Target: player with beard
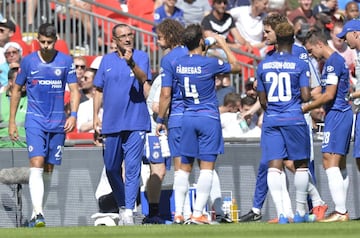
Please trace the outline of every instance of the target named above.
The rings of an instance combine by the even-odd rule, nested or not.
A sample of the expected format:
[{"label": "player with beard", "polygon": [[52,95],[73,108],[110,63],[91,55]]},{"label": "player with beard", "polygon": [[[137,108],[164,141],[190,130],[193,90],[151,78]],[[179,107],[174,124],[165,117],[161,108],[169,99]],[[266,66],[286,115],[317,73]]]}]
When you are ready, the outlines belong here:
[{"label": "player with beard", "polygon": [[[41,227],[45,226],[45,222],[43,208],[43,201],[46,202],[46,196],[44,192],[48,192],[54,165],[60,165],[61,163],[64,143],[65,139],[65,133],[72,131],[76,126],[77,112],[80,98],[74,66],[72,58],[54,49],[54,46],[57,38],[55,27],[48,23],[44,23],[39,27],[38,36],[38,40],[40,44],[40,50],[32,53],[24,58],[21,63],[19,72],[12,90],[12,95],[10,105],[9,134],[11,140],[16,141],[20,138],[15,120],[23,85],[26,85],[28,100],[28,107],[25,121],[26,135],[26,139],[28,147],[28,154],[30,161],[30,168],[29,187],[33,208],[32,216],[29,225],[31,227]],[[64,95],[66,83],[68,84],[71,94],[70,107],[71,105],[71,114],[69,118],[66,118],[64,108]]]}]

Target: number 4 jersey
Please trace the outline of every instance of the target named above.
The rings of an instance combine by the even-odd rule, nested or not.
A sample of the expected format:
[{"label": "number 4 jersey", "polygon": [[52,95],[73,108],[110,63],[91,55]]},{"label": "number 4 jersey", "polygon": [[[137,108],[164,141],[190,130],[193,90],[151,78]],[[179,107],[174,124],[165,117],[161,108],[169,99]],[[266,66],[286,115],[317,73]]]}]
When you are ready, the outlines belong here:
[{"label": "number 4 jersey", "polygon": [[281,126],[306,124],[301,108],[302,99],[301,98],[301,87],[309,87],[310,70],[308,64],[299,58],[288,53],[276,52],[275,53],[267,57],[258,65],[257,74],[258,85],[256,89],[260,92],[265,92],[267,96],[267,109],[265,112],[263,122],[263,126]]},{"label": "number 4 jersey", "polygon": [[180,58],[178,58],[174,65],[175,69],[176,80],[178,81],[183,97],[185,110],[184,115],[198,116],[199,115],[211,117],[219,120],[218,100],[217,102],[215,87],[215,75],[223,73],[229,73],[231,69],[230,63],[226,63],[219,59],[212,57],[208,57],[194,54],[196,55],[186,55]]}]

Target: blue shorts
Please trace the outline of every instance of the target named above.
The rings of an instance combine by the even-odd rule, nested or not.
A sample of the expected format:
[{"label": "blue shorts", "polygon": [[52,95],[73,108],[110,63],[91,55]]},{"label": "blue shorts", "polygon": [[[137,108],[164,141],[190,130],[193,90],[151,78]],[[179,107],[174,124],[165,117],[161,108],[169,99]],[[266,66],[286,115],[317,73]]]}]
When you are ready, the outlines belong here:
[{"label": "blue shorts", "polygon": [[160,145],[159,138],[158,136],[154,135],[147,134],[146,138],[145,149],[145,153],[146,157],[150,163],[155,164],[165,163],[166,169],[169,170],[170,170],[171,166],[171,157],[166,157],[164,158],[161,153],[161,149]]},{"label": "blue shorts", "polygon": [[174,157],[179,157],[180,155],[180,143],[182,132],[182,131],[181,127],[175,127],[173,128],[169,128],[168,131],[168,141],[171,155],[174,159]]},{"label": "blue shorts", "polygon": [[324,126],[324,130],[322,146],[322,153],[333,153],[341,155],[346,155],[349,150],[352,129],[353,119],[353,114],[352,109],[344,112],[340,111],[331,110],[325,115]]},{"label": "blue shorts", "polygon": [[28,155],[30,159],[36,156],[40,156],[44,157],[46,164],[60,165],[61,163],[63,152],[65,137],[65,133],[59,133],[45,132],[40,129],[36,128],[26,128],[26,137],[28,148]]},{"label": "blue shorts", "polygon": [[182,125],[182,132],[180,144],[180,150],[182,156],[191,157],[197,158],[201,160],[209,160],[209,157],[216,158],[216,156],[209,156],[210,155],[216,155],[224,153],[224,143],[222,135],[222,130],[220,121],[212,118],[203,116],[195,117],[185,116],[184,114]]},{"label": "blue shorts", "polygon": [[360,113],[359,111],[356,115],[355,125],[354,136],[353,154],[353,157],[356,158],[360,158]]},{"label": "blue shorts", "polygon": [[288,158],[290,160],[298,160],[309,159],[310,155],[310,141],[309,130],[308,125],[304,124],[304,125],[283,126],[267,127],[263,127],[262,130],[261,141],[262,157],[268,161]]}]

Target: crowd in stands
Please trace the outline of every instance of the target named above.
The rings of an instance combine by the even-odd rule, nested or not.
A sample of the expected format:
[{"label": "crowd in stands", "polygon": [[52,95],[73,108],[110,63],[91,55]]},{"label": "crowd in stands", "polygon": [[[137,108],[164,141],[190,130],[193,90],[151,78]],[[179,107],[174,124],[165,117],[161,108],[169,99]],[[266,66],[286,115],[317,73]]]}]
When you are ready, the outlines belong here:
[{"label": "crowd in stands", "polygon": [[[298,0],[299,6],[291,10],[285,1],[277,0],[184,0],[142,0],[143,4],[152,7],[139,14],[144,17],[150,11],[154,25],[151,29],[155,33],[157,25],[166,19],[171,18],[181,23],[185,27],[195,23],[201,24],[206,37],[220,35],[224,37],[229,47],[253,54],[262,58],[274,50],[265,35],[270,34],[264,27],[264,19],[269,15],[278,13],[286,15],[289,22],[293,25],[295,34],[295,44],[304,50],[304,40],[308,32],[312,30],[321,31],[327,37],[328,45],[344,58],[349,71],[351,86],[353,91],[356,83],[355,70],[358,56],[355,49],[350,49],[344,40],[337,37],[347,21],[359,18],[359,5],[358,1],[323,0],[316,4],[311,0]],[[257,85],[255,73],[251,72],[244,78],[243,87],[233,84],[230,73],[216,75],[215,87],[219,108],[223,138],[260,138],[263,114],[257,96]],[[12,85],[19,69],[21,60],[32,51],[40,49],[35,47],[36,41],[32,42],[33,48],[22,40],[18,27],[11,19],[0,17],[0,147],[26,147],[24,140],[16,144],[10,143],[7,134],[8,120],[10,107],[7,103],[11,94]],[[90,63],[86,55],[73,55],[73,61],[75,68],[80,99],[76,128],[68,134],[67,139],[86,139],[95,145],[101,145],[101,139],[98,132],[94,131],[94,98],[96,90],[93,83],[103,56],[92,57]],[[321,59],[316,59],[304,52],[308,58],[312,81],[320,82],[320,76],[325,62]],[[25,110],[27,103],[26,90],[24,86],[21,100],[17,119],[19,124],[21,138],[25,137],[24,126]],[[153,124],[155,122],[159,98],[160,94],[159,77],[154,77],[153,85],[153,95],[155,103],[149,109]],[[318,108],[311,111],[313,131],[317,133],[321,130],[321,125],[324,120],[325,113],[323,108]],[[78,19],[84,26],[92,38],[93,27],[86,14],[79,12],[72,12],[71,16]],[[215,45],[208,48],[206,54],[227,61],[227,54]],[[33,21],[39,1],[27,1],[28,11],[28,24],[35,25]],[[113,1],[121,9],[132,14],[134,1]],[[74,4],[81,8],[91,11],[92,5],[86,2],[74,0]],[[67,91],[65,97],[64,108],[70,117],[70,107],[70,98]],[[60,46],[61,42],[60,38],[55,45],[55,49],[67,53],[71,52],[67,46]],[[117,51],[116,45],[112,42],[108,47],[108,54]],[[134,38],[130,33],[119,37],[128,38]],[[102,119],[103,113],[101,108],[97,116]],[[85,136],[71,137],[70,133]],[[242,56],[237,54],[234,55],[240,60]],[[95,38],[99,43],[104,40]],[[131,65],[132,69],[136,66]]]},{"label": "crowd in stands", "polygon": [[[336,37],[347,20],[359,17],[359,4],[355,1],[345,1],[325,0],[315,4],[313,0],[298,0],[298,8],[290,9],[286,1],[276,0],[196,0],[147,0],[141,2],[150,9],[154,23],[153,32],[163,19],[170,18],[177,20],[185,26],[194,23],[201,23],[204,29],[204,35],[220,34],[224,36],[232,47],[253,53],[262,57],[272,48],[265,43],[263,21],[264,17],[275,12],[286,14],[289,20],[294,26],[298,41],[301,45],[301,39],[311,29],[317,29],[324,32],[327,36],[329,45],[341,54],[345,59],[350,71],[352,86],[357,82],[354,75],[356,51],[349,48],[345,41]],[[19,67],[19,61],[33,50],[38,49],[38,46],[32,48],[19,37],[19,27],[11,20],[0,17],[0,80],[1,92],[7,92],[8,74],[10,69]],[[256,85],[253,89],[253,82],[246,83],[254,78],[254,72],[250,72],[243,80],[245,87],[237,89],[230,79],[230,75],[218,75],[216,84],[220,110],[229,113],[228,105],[224,105],[227,94],[236,94],[239,101],[237,108],[233,113],[242,113],[243,109],[240,102],[243,98],[256,96]],[[90,103],[93,96],[93,88],[91,81],[97,70],[90,66],[94,57],[88,63],[86,56],[73,56],[81,97],[81,103]],[[28,24],[33,25],[34,14],[42,14],[46,9],[43,4],[38,1],[27,1],[28,15]],[[110,4],[119,4],[119,8],[126,12],[142,15],[139,9],[133,10],[138,2],[130,0],[116,1],[111,2],[98,0],[99,3]],[[71,16],[80,20],[89,33],[93,26],[89,25],[86,14],[78,12],[72,12]],[[227,60],[224,53],[212,46],[207,52],[210,55]],[[90,11],[93,6],[87,2],[73,1],[76,6]],[[87,120],[80,120],[77,126],[77,132],[92,132],[92,129],[82,129],[87,127],[80,125]],[[314,66],[314,71],[321,72],[322,63],[310,58]],[[256,104],[249,115],[261,114],[261,111],[256,111]],[[314,121],[321,123],[320,116],[314,116]],[[59,50],[70,52],[68,48],[64,50],[58,45]],[[94,61],[99,64],[101,56]],[[92,117],[88,113],[83,119]],[[243,60],[242,56],[238,55],[238,60]],[[224,137],[235,137],[226,135],[229,133],[224,133]],[[231,123],[238,124],[236,119]],[[108,51],[112,51],[111,43]],[[150,11],[146,8],[143,12]],[[256,123],[261,126],[261,121]],[[242,116],[248,116],[247,112]],[[315,130],[318,125],[314,125]],[[92,123],[87,121],[88,125]]]}]

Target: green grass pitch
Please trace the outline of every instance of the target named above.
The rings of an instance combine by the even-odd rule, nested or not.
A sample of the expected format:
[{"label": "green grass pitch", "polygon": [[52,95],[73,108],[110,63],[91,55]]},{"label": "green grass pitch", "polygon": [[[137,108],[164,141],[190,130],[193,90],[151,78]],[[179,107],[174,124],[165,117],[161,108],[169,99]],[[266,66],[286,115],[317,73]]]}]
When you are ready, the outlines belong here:
[{"label": "green grass pitch", "polygon": [[35,228],[6,228],[0,229],[0,238],[18,238],[22,237],[33,238],[113,238],[124,238],[128,237],[135,238],[139,238],[143,237],[150,238],[160,238],[164,237],[169,238],[189,238],[193,237],[198,238],[208,238],[217,237],[221,238],[242,237],[250,238],[255,237],[278,238],[285,237],[293,237],[310,238],[314,237],[333,238],[345,238],[360,237],[360,221],[348,221],[350,222],[332,223],[314,223],[292,224],[281,225],[277,224],[257,223],[244,223],[234,224],[212,225],[145,225],[109,227],[57,227]]}]

